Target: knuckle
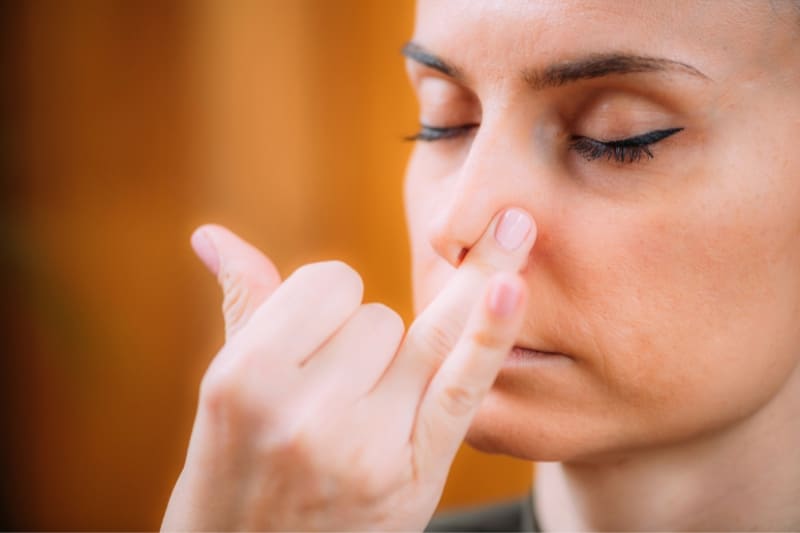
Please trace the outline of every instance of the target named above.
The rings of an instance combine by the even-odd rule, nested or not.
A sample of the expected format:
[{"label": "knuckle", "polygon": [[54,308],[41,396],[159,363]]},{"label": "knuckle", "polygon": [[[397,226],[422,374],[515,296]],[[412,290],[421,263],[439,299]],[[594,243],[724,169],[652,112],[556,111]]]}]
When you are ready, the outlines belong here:
[{"label": "knuckle", "polygon": [[253,423],[263,424],[274,421],[277,415],[274,408],[264,401],[264,396],[252,387],[253,366],[252,349],[227,346],[224,350],[232,353],[221,352],[203,376],[200,386],[199,402],[202,409],[217,421],[246,419]]},{"label": "knuckle", "polygon": [[347,470],[339,472],[339,476],[349,480],[351,496],[356,501],[365,506],[370,506],[375,502],[381,501],[385,496],[392,481],[385,468],[375,467],[382,462],[374,460],[374,455],[361,448],[357,448],[348,461],[342,462],[342,468]]},{"label": "knuckle", "polygon": [[200,389],[200,403],[204,409],[216,418],[229,414],[233,406],[238,403],[238,396],[240,388],[240,383],[233,372],[229,368],[224,370],[218,368],[211,371],[206,372],[201,382]]},{"label": "knuckle", "polygon": [[288,459],[294,456],[299,456],[303,447],[304,438],[299,430],[290,426],[280,425],[279,427],[273,428],[265,438],[261,441],[260,450],[263,455],[279,455]]},{"label": "knuckle", "polygon": [[469,337],[474,346],[480,349],[494,349],[502,347],[505,342],[505,337],[501,332],[490,329],[481,329],[473,332]]},{"label": "knuckle", "polygon": [[226,265],[219,275],[219,283],[226,294],[237,287],[244,285],[245,278],[244,273],[233,265]]},{"label": "knuckle", "polygon": [[237,324],[244,318],[250,307],[252,296],[250,291],[244,282],[242,274],[226,282],[222,307],[223,316],[227,325]]},{"label": "knuckle", "polygon": [[313,436],[306,426],[296,421],[284,419],[273,424],[260,444],[261,455],[298,465],[308,463],[313,455],[312,451],[314,441]]},{"label": "knuckle", "polygon": [[219,274],[219,282],[223,289],[224,290],[228,290],[234,286],[247,285],[247,264],[236,258],[232,258],[225,263]]},{"label": "knuckle", "polygon": [[385,481],[378,478],[372,471],[361,469],[355,474],[353,486],[354,488],[354,499],[365,506],[371,506],[373,502],[379,502],[386,491],[385,486]]},{"label": "knuckle", "polygon": [[480,396],[479,391],[473,388],[463,384],[451,384],[444,387],[438,397],[442,408],[448,414],[454,417],[461,417],[470,413],[477,404]]},{"label": "knuckle", "polygon": [[413,325],[409,335],[416,348],[420,349],[437,357],[439,362],[452,350],[456,343],[458,338],[458,330],[450,319],[444,318],[431,323],[417,322]]}]

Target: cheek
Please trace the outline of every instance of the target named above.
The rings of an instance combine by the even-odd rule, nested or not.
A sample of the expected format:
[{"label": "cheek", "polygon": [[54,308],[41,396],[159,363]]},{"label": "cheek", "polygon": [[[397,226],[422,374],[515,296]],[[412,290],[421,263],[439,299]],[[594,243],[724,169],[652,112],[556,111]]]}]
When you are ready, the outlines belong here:
[{"label": "cheek", "polygon": [[774,393],[796,363],[798,288],[797,226],[797,209],[773,209],[777,204],[762,198],[762,203],[708,202],[612,218],[586,225],[579,217],[566,218],[560,226],[559,256],[553,255],[551,264],[561,292],[578,327],[575,332],[597,382],[607,400],[647,426],[654,436],[662,429],[676,435],[678,425],[685,431],[704,428],[750,413]]},{"label": "cheek", "polygon": [[[573,450],[608,449],[675,440],[730,423],[761,407],[778,389],[797,364],[800,330],[800,179],[790,179],[785,168],[764,169],[751,175],[787,176],[785,184],[744,176],[740,165],[735,174],[712,187],[713,172],[693,186],[677,187],[673,199],[667,194],[654,201],[610,207],[607,200],[557,191],[542,200],[535,195],[530,203],[540,231],[529,270],[525,273],[531,292],[526,329],[529,336],[579,358],[574,369],[550,380],[541,376],[510,375],[498,382],[470,433],[496,443],[488,448],[505,451],[518,444],[517,455],[530,456],[529,442],[551,438],[554,458],[570,443]],[[428,227],[453,195],[438,169],[438,164],[412,159],[405,183],[405,205],[411,244],[415,313],[419,313],[438,292],[455,269],[435,253],[428,240]]]}]

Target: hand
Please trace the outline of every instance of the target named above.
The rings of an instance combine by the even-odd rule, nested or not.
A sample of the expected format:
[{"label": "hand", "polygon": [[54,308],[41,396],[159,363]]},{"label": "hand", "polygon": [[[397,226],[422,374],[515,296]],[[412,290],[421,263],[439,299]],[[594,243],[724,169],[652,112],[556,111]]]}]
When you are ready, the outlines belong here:
[{"label": "hand", "polygon": [[[161,527],[166,530],[214,529],[283,530],[422,530],[430,519],[441,496],[449,468],[484,395],[488,392],[521,327],[527,292],[518,272],[525,265],[536,234],[531,218],[517,208],[495,218],[440,293],[416,319],[405,335],[401,318],[387,307],[377,303],[362,304],[362,281],[355,271],[339,261],[303,265],[282,283],[270,260],[220,226],[204,226],[193,234],[193,245],[223,286],[226,342],[203,377],[197,413],[185,464],[175,487]],[[517,244],[504,248],[495,234]],[[503,229],[495,231],[499,220],[504,219]]]}]

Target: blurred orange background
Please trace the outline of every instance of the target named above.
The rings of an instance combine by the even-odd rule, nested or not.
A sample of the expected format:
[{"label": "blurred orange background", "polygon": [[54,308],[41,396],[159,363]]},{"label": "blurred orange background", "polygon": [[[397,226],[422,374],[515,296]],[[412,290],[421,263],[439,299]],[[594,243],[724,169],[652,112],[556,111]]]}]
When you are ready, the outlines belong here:
[{"label": "blurred orange background", "polygon": [[[177,0],[168,2],[136,0],[32,0],[4,4],[4,114],[1,240],[5,297],[3,314],[8,350],[3,360],[4,460],[0,527],[4,529],[156,529],[183,460],[195,407],[199,379],[223,339],[219,289],[188,247],[191,230],[205,221],[223,223],[266,252],[285,275],[306,262],[337,258],[349,263],[365,278],[365,301],[384,301],[411,323],[410,279],[401,192],[403,168],[411,146],[401,139],[416,129],[416,109],[398,51],[413,29],[413,2],[370,0]],[[530,485],[531,464],[503,457],[483,455],[464,447],[457,457],[440,508],[501,499],[524,493]]]}]

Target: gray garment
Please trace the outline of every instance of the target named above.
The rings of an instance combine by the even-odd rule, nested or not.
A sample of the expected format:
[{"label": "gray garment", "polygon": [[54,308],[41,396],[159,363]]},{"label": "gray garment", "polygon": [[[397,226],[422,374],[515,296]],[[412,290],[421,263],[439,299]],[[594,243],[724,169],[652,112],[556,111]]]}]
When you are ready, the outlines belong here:
[{"label": "gray garment", "polygon": [[532,493],[528,493],[524,498],[488,505],[438,513],[434,516],[426,528],[425,532],[452,532],[456,531],[493,532],[505,531],[510,532],[541,532],[535,516]]}]

